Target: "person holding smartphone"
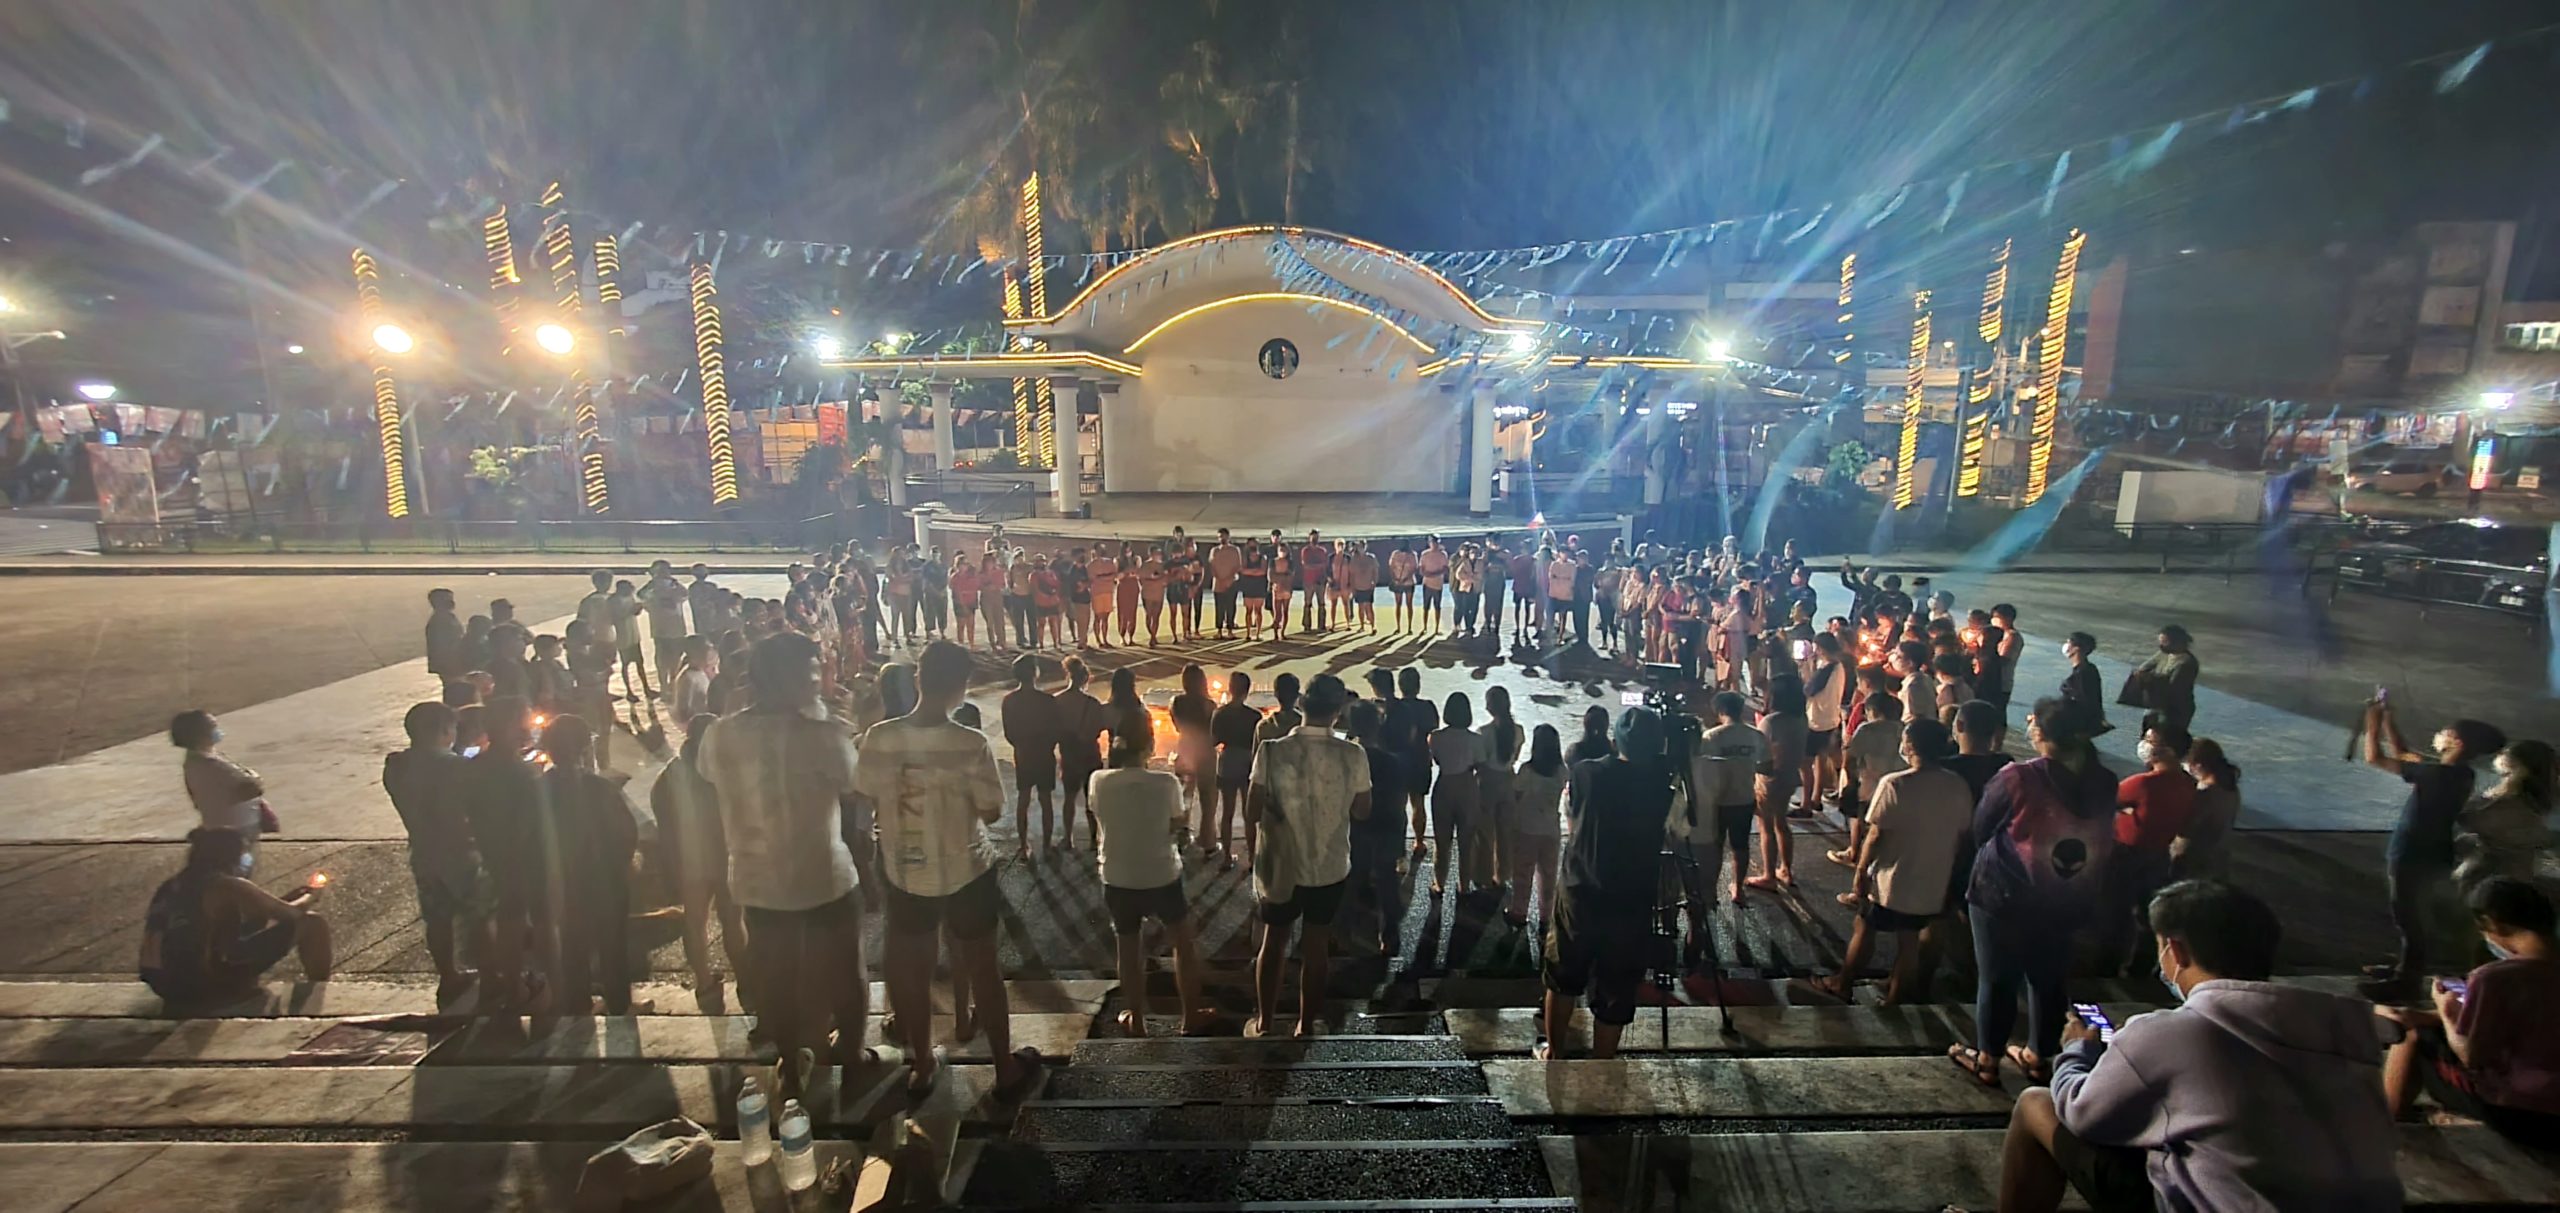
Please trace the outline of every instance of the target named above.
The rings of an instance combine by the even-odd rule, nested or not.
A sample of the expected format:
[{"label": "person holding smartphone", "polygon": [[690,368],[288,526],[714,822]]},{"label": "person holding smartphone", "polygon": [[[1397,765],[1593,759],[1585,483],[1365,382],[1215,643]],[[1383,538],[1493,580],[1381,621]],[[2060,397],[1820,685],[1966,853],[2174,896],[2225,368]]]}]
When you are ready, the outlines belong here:
[{"label": "person holding smartphone", "polygon": [[299,954],[305,981],[327,981],[333,965],[329,924],[311,908],[320,889],[310,884],[278,897],[241,877],[245,840],[238,830],[207,826],[189,832],[184,868],[156,888],[148,908],[139,966],[139,977],[170,1005],[184,1008],[253,992],[264,974],[289,953]]},{"label": "person holding smartphone", "polygon": [[2392,1047],[2384,1065],[2383,1088],[2393,1115],[2406,1114],[2421,1089],[2445,1109],[2480,1120],[2514,1141],[2543,1150],[2560,1149],[2560,1039],[2549,1031],[2550,1008],[2560,1004],[2560,948],[2555,948],[2555,907],[2532,882],[2502,876],[2480,881],[2466,898],[2477,932],[2493,958],[2460,980],[2440,979],[2432,983],[2432,1012],[2381,1006],[2375,1012],[2410,1029]]},{"label": "person holding smartphone", "polygon": [[2152,898],[2148,914],[2158,937],[2157,964],[2181,1006],[2128,1019],[2107,1042],[2086,1018],[2068,1015],[2049,1088],[2027,1088],[2014,1105],[2003,1148],[1998,1207],[2005,1212],[2058,1209],[2069,1190],[2077,1190],[2093,1210],[2210,1209],[2399,1210],[2404,1194],[2396,1168],[2398,1137],[2374,1080],[2381,1052],[2364,1001],[2269,981],[2281,931],[2275,913],[2258,897],[2218,881],[2173,883]]}]

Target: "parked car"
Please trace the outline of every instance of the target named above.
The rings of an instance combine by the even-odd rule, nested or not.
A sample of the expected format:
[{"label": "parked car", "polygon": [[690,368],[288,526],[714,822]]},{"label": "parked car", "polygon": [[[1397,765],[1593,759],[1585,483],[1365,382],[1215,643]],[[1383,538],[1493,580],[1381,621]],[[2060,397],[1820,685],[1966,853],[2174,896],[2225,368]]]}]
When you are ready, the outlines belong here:
[{"label": "parked car", "polygon": [[2333,592],[2349,588],[2429,603],[2466,606],[2540,618],[2549,577],[2549,526],[2508,524],[2485,519],[2471,519],[2423,526],[2388,537],[2351,544],[2338,552]]},{"label": "parked car", "polygon": [[2460,467],[2442,455],[2422,453],[2404,453],[2388,461],[2359,464],[2350,468],[2345,483],[2352,490],[2431,497],[2450,486],[2462,483]]}]

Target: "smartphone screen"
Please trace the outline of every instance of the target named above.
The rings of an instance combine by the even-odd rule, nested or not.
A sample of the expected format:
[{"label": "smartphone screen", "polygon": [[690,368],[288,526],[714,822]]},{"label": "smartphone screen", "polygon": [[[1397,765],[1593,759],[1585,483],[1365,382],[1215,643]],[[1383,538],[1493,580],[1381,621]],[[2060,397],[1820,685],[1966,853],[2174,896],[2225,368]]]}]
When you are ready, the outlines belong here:
[{"label": "smartphone screen", "polygon": [[2102,1041],[2111,1042],[2116,1030],[2112,1021],[2098,1004],[2084,1002],[2073,1002],[2072,1009],[2083,1022],[2097,1031]]},{"label": "smartphone screen", "polygon": [[2444,989],[2457,997],[2467,997],[2467,979],[2439,979],[2438,984]]},{"label": "smartphone screen", "polygon": [[477,757],[483,750],[482,746],[474,745],[465,747],[461,752],[461,756],[467,759]]},{"label": "smartphone screen", "polygon": [[1623,691],[1621,697],[1621,705],[1630,707],[1643,706],[1646,698],[1645,693],[1641,691]]},{"label": "smartphone screen", "polygon": [[1800,661],[1809,657],[1812,650],[1811,641],[1799,640],[1793,644],[1793,654],[1795,659]]}]

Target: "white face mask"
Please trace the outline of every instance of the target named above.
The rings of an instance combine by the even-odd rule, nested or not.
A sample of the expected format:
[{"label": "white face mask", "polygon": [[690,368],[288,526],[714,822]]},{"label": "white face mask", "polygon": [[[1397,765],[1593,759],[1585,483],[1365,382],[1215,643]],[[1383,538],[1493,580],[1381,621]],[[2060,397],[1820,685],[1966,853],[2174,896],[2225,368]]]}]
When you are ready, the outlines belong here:
[{"label": "white face mask", "polygon": [[2514,954],[2511,950],[2502,946],[2495,941],[2484,938],[2484,944],[2493,957],[2499,960],[2513,959]]},{"label": "white face mask", "polygon": [[2146,766],[2152,764],[2157,750],[2153,743],[2146,740],[2137,744],[2135,755],[2138,761]]}]

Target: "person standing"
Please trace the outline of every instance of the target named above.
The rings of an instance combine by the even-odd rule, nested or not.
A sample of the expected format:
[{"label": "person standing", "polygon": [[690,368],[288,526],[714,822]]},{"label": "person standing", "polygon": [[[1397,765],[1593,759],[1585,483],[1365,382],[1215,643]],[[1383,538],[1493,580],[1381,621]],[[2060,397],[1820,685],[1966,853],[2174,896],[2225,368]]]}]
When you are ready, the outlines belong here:
[{"label": "person standing", "polygon": [[428,672],[436,678],[438,686],[460,678],[472,671],[465,650],[465,628],[456,613],[455,595],[450,589],[439,588],[428,591],[427,600],[430,607],[430,616],[425,625],[424,636]]},{"label": "person standing", "polygon": [[1026,550],[1015,550],[1005,570],[1005,609],[1012,621],[1014,641],[1017,647],[1029,651],[1040,647],[1040,634],[1035,608],[1035,567],[1034,554]]},{"label": "person standing", "polygon": [[1271,617],[1272,637],[1275,641],[1285,636],[1288,620],[1289,604],[1297,579],[1295,557],[1276,529],[1272,535],[1269,553],[1269,572],[1272,595],[1272,610]]},{"label": "person standing", "polygon": [[[1747,700],[1737,691],[1715,694],[1712,704],[1718,723],[1702,732],[1691,759],[1688,802],[1690,851],[1702,879],[1691,900],[1692,938],[1688,947],[1690,958],[1700,957],[1723,859],[1729,854],[1732,860],[1731,901],[1740,904],[1749,870],[1749,842],[1757,814],[1756,773],[1772,764],[1768,736],[1751,723]],[[1605,738],[1594,748],[1587,723],[1585,737],[1576,747],[1586,761],[1609,753]]]},{"label": "person standing", "polygon": [[[1063,663],[1068,685],[1056,694],[1062,795],[1062,815],[1066,828],[1066,849],[1072,853],[1077,806],[1092,776],[1102,769],[1103,750],[1101,738],[1109,726],[1103,705],[1087,691],[1091,672],[1081,657],[1071,656]],[[1098,827],[1092,805],[1085,804],[1089,835],[1098,839]]]},{"label": "person standing", "polygon": [[1483,698],[1487,719],[1479,731],[1485,761],[1478,771],[1478,822],[1489,846],[1484,847],[1480,865],[1468,855],[1467,892],[1500,898],[1502,878],[1511,870],[1515,845],[1511,780],[1527,741],[1526,732],[1513,717],[1509,689],[1497,684],[1487,687]]},{"label": "person standing", "polygon": [[2122,967],[2128,977],[2139,977],[2151,929],[2142,917],[2154,893],[2171,882],[2173,846],[2192,818],[2198,788],[2184,767],[2191,739],[2169,725],[2153,725],[2137,745],[2136,758],[2144,767],[2120,782],[2117,796],[2116,847],[2109,873],[2108,899],[2097,948],[2103,972]]},{"label": "person standing", "polygon": [[[596,570],[588,575],[592,590],[580,599],[575,609],[575,619],[585,624],[590,641],[603,645],[608,653],[618,654],[621,648],[619,634],[620,616],[614,600],[614,580],[610,571]],[[493,624],[512,621],[512,603],[505,612],[506,618],[500,618],[493,601]]]},{"label": "person standing", "polygon": [[1171,571],[1162,549],[1158,547],[1140,567],[1137,580],[1145,616],[1150,648],[1158,647],[1164,610],[1171,580]]},{"label": "person standing", "polygon": [[727,591],[712,580],[707,564],[698,562],[691,565],[689,574],[693,579],[686,587],[688,617],[695,633],[715,638],[734,624],[726,620]]},{"label": "person standing", "polygon": [[[1401,762],[1402,777],[1397,784],[1403,791],[1410,817],[1412,857],[1418,860],[1425,854],[1430,833],[1426,818],[1427,796],[1432,783],[1433,765],[1430,738],[1440,725],[1437,708],[1421,694],[1420,669],[1408,665],[1397,672],[1398,697],[1381,705],[1385,715],[1382,745]],[[1393,814],[1396,806],[1385,803],[1383,811]]]},{"label": "person standing", "polygon": [[980,609],[987,628],[990,652],[1001,654],[1007,650],[1006,627],[1011,614],[1010,570],[1003,556],[994,550],[988,550],[979,560],[977,583]]},{"label": "person standing", "polygon": [[1327,627],[1326,602],[1333,573],[1331,549],[1322,540],[1319,531],[1310,530],[1306,544],[1297,552],[1300,586],[1304,599],[1301,609],[1300,627],[1302,632],[1322,631]]},{"label": "person standing", "polygon": [[2111,730],[2105,715],[2105,702],[2099,672],[2091,660],[2098,643],[2090,633],[2074,631],[2067,638],[2063,647],[2068,669],[2060,691],[2060,697],[2072,719],[2073,727],[2083,736],[2098,737]]},{"label": "person standing", "polygon": [[2462,813],[2476,786],[2476,765],[2506,746],[2503,732],[2478,720],[2460,719],[2437,731],[2432,740],[2437,759],[2431,761],[2410,749],[2400,732],[2387,700],[2367,703],[2361,728],[2365,763],[2399,776],[2411,789],[2385,849],[2392,919],[2401,939],[2396,961],[2366,967],[2365,976],[2395,990],[2414,990],[2416,979],[2424,974],[2430,936],[2439,929],[2438,904],[2450,897],[2457,858],[2453,839]]},{"label": "person standing", "polygon": [[1576,591],[1577,567],[1570,553],[1556,550],[1550,552],[1541,570],[1546,598],[1545,622],[1542,638],[1543,643],[1559,647],[1566,643],[1566,625],[1575,615],[1577,598]]},{"label": "person standing", "polygon": [[1136,642],[1138,616],[1144,592],[1144,584],[1141,573],[1142,563],[1131,546],[1123,542],[1117,562],[1119,569],[1113,589],[1113,604],[1121,646],[1133,646]]},{"label": "person standing", "polygon": [[1220,527],[1217,532],[1217,543],[1211,547],[1208,557],[1209,587],[1214,599],[1214,621],[1218,634],[1223,637],[1233,637],[1238,627],[1238,582],[1244,564],[1244,552],[1233,542],[1228,528]]},{"label": "person standing", "polygon": [[1203,841],[1204,856],[1217,856],[1217,845],[1205,842],[1211,825],[1215,780],[1214,717],[1217,705],[1210,694],[1205,670],[1195,663],[1185,665],[1180,673],[1180,690],[1169,706],[1169,715],[1176,732],[1174,771],[1183,780],[1187,799],[1196,804],[1197,834]]},{"label": "person standing", "polygon": [[591,992],[600,993],[603,1014],[624,1016],[633,1012],[628,939],[631,863],[638,847],[637,827],[619,784],[599,773],[594,762],[593,728],[576,714],[556,717],[542,730],[541,743],[554,765],[543,777],[546,810],[541,817],[542,854],[557,950],[552,972],[556,1012],[583,1017],[592,1011]]},{"label": "person standing", "polygon": [[[1453,601],[1451,620],[1451,635],[1459,637],[1471,636],[1476,630],[1481,597],[1482,557],[1473,543],[1464,543],[1449,560],[1449,584]],[[1433,623],[1427,630],[1436,630],[1437,601],[1428,591],[1429,582],[1426,578],[1426,618]]]},{"label": "person standing", "polygon": [[1372,811],[1368,756],[1358,744],[1332,735],[1332,726],[1350,697],[1340,678],[1324,673],[1313,680],[1299,704],[1306,722],[1289,735],[1258,745],[1250,779],[1249,822],[1266,823],[1255,869],[1262,937],[1256,959],[1256,1017],[1246,1030],[1248,1036],[1269,1035],[1279,1008],[1280,980],[1291,926],[1303,921],[1296,1037],[1315,1036],[1326,984],[1330,935],[1351,873],[1350,831]]},{"label": "person standing", "polygon": [[1269,559],[1258,538],[1250,538],[1246,541],[1239,566],[1237,586],[1243,609],[1242,634],[1247,640],[1260,638],[1271,595],[1271,572]]},{"label": "person standing", "polygon": [[1413,597],[1417,580],[1418,562],[1409,539],[1397,541],[1395,548],[1386,557],[1385,576],[1393,604],[1394,631],[1402,635],[1414,628]]},{"label": "person standing", "polygon": [[[1011,1049],[1008,993],[998,960],[995,933],[1006,907],[984,844],[984,827],[1002,816],[1002,789],[994,754],[984,735],[950,718],[965,698],[974,662],[965,651],[944,641],[927,645],[918,659],[919,704],[913,713],[876,724],[862,734],[856,791],[878,819],[887,924],[885,973],[910,1072],[906,1090],[910,1100],[924,1099],[938,1082],[943,1068],[932,1042],[930,991],[938,936],[947,929],[953,943],[952,969],[966,974],[977,1025],[995,1062],[996,1096],[1011,1101],[1040,1077],[1042,1060],[1035,1048]],[[759,955],[765,936],[750,923]]]},{"label": "person standing", "polygon": [[855,846],[868,848],[872,833],[864,806],[854,800],[858,787],[854,744],[819,698],[819,655],[814,641],[790,632],[761,639],[748,653],[746,676],[750,705],[704,729],[696,767],[714,788],[727,854],[727,878],[751,943],[741,987],[755,995],[760,1022],[781,1054],[780,1094],[789,1099],[802,1095],[809,1071],[818,1064],[850,1062],[862,1057],[869,990],[862,965],[862,902],[857,893]]},{"label": "person standing", "polygon": [[1147,955],[1142,927],[1148,918],[1156,919],[1170,940],[1183,1035],[1199,1035],[1211,1027],[1212,1015],[1202,1002],[1200,960],[1182,881],[1182,866],[1176,832],[1184,817],[1181,788],[1175,775],[1148,769],[1149,746],[1114,744],[1110,769],[1090,774],[1089,800],[1098,824],[1097,850],[1104,901],[1113,927],[1124,1008],[1115,1019],[1125,1036],[1147,1036]]},{"label": "person standing", "polygon": [[1577,1000],[1588,994],[1594,1020],[1591,1057],[1614,1058],[1623,1031],[1635,1016],[1638,988],[1650,961],[1663,838],[1673,800],[1672,779],[1664,764],[1662,724],[1652,709],[1634,706],[1621,713],[1613,733],[1614,754],[1585,763],[1570,778],[1574,827],[1562,860],[1561,889],[1542,954],[1543,1035],[1534,1052],[1541,1061],[1564,1057]]},{"label": "person standing", "polygon": [[[1219,750],[1215,763],[1218,804],[1216,841],[1213,851],[1224,858],[1220,870],[1233,870],[1237,863],[1232,848],[1232,826],[1248,790],[1257,733],[1263,715],[1246,701],[1253,685],[1250,676],[1240,670],[1230,674],[1227,701],[1212,714],[1211,735]],[[1248,863],[1254,855],[1257,839],[1253,823],[1248,816],[1245,835],[1245,855]]]},{"label": "person standing", "polygon": [[954,557],[946,577],[954,613],[954,636],[963,647],[975,645],[981,583],[976,564],[964,553]]},{"label": "person standing", "polygon": [[1401,949],[1401,922],[1405,908],[1398,878],[1404,838],[1405,819],[1395,806],[1403,799],[1403,763],[1379,743],[1386,716],[1379,700],[1354,701],[1344,712],[1345,730],[1350,739],[1360,744],[1367,759],[1371,784],[1371,811],[1352,825],[1351,836],[1353,888],[1363,891],[1377,916],[1378,955],[1391,961]]},{"label": "person standing", "polygon": [[1829,979],[1815,978],[1814,987],[1845,1000],[1878,935],[1891,934],[1896,953],[1883,1004],[1896,1007],[1927,992],[1932,974],[1921,965],[1921,936],[1948,908],[1950,876],[1968,840],[1975,800],[1964,778],[1944,765],[1957,749],[1947,724],[1925,720],[1905,724],[1901,747],[1905,767],[1879,780],[1866,815],[1869,828],[1852,869],[1851,891],[1842,898],[1860,909],[1838,973]]},{"label": "person standing", "polygon": [[254,871],[257,843],[273,813],[266,804],[263,780],[258,773],[223,756],[217,747],[223,737],[216,717],[199,709],[174,715],[168,731],[172,743],[183,750],[182,777],[189,799],[199,817],[199,828],[231,830],[242,837],[242,877]]},{"label": "person standing", "polygon": [[2209,738],[2197,738],[2188,751],[2186,769],[2197,785],[2193,810],[2172,848],[2172,879],[2224,878],[2229,870],[2228,843],[2241,809],[2239,767],[2228,759],[2219,743]]},{"label": "person standing", "polygon": [[1087,631],[1096,646],[1109,647],[1111,643],[1111,624],[1117,612],[1118,586],[1123,574],[1120,562],[1107,545],[1097,544],[1085,566],[1091,605]]},{"label": "person standing", "polygon": [[1462,885],[1481,867],[1491,868],[1481,857],[1490,840],[1482,837],[1484,825],[1481,815],[1479,774],[1486,761],[1484,737],[1474,731],[1471,700],[1463,691],[1450,693],[1439,716],[1443,725],[1429,735],[1429,747],[1435,769],[1430,801],[1432,829],[1436,844],[1431,894],[1435,899],[1443,893],[1453,859],[1458,860]]},{"label": "person standing", "polygon": [[[615,580],[608,606],[613,616],[616,650],[627,702],[636,704],[658,697],[659,691],[650,686],[640,633],[640,622],[643,612],[634,584],[627,579]],[[635,670],[637,674],[638,689],[633,688]]]},{"label": "person standing", "polygon": [[410,748],[385,755],[382,781],[407,834],[409,870],[415,886],[426,946],[439,977],[437,1000],[440,1007],[459,995],[474,977],[460,963],[459,938],[474,941],[473,956],[488,956],[492,889],[483,869],[463,806],[468,795],[468,761],[454,752],[456,725],[454,709],[430,700],[411,706],[402,722]]},{"label": "person standing", "polygon": [[1060,574],[1045,554],[1032,556],[1033,648],[1038,648],[1044,643],[1064,650],[1067,646],[1063,625],[1067,604]]},{"label": "person standing", "polygon": [[1532,737],[1528,758],[1513,775],[1506,816],[1512,824],[1513,852],[1510,858],[1509,903],[1506,918],[1515,929],[1529,925],[1533,888],[1536,908],[1542,920],[1552,917],[1557,895],[1561,800],[1565,790],[1566,774],[1560,734],[1552,724],[1539,724]]},{"label": "person standing", "polygon": [[1165,601],[1174,638],[1179,642],[1196,638],[1196,605],[1204,590],[1198,581],[1199,561],[1189,540],[1180,540],[1169,548],[1164,564]]},{"label": "person standing", "polygon": [[[1949,1057],[1985,1086],[1995,1085],[2004,1055],[2033,1081],[2042,1081],[2060,1046],[2066,1009],[2064,984],[2076,935],[2097,914],[2114,839],[2116,777],[2102,765],[2087,739],[2071,731],[2071,718],[2059,700],[2040,700],[2030,713],[2028,735],[2038,757],[2006,766],[1991,778],[1977,807],[1970,836],[1978,842],[1967,895],[1978,972],[1974,1044],[1951,1046]],[[2029,1041],[2010,1045],[2021,985],[2029,998]]]},{"label": "person standing", "polygon": [[2163,626],[2157,637],[2158,651],[2131,674],[2127,690],[2133,695],[2129,702],[2146,709],[2144,726],[2147,730],[2153,723],[2166,723],[2182,731],[2190,730],[2196,709],[2195,692],[2201,665],[2192,651],[2192,637],[2181,625],[2171,624]]},{"label": "person standing", "polygon": [[1065,608],[1063,647],[1070,637],[1074,648],[1082,649],[1092,642],[1088,628],[1092,612],[1092,581],[1085,549],[1079,546],[1072,549],[1066,559],[1056,564],[1051,570],[1064,592]]},{"label": "person standing", "polygon": [[650,579],[639,593],[648,624],[660,687],[671,687],[682,653],[683,639],[695,629],[688,628],[686,614],[689,598],[686,588],[676,580],[670,562],[662,559],[652,563]]},{"label": "person standing", "polygon": [[[746,960],[749,942],[744,919],[728,885],[728,848],[720,815],[717,790],[702,771],[700,753],[706,734],[718,718],[705,712],[688,717],[678,716],[684,727],[684,744],[650,789],[651,808],[658,824],[658,849],[683,909],[683,949],[694,979],[696,1004],[706,1014],[725,1014],[728,1002],[712,964],[708,932],[716,914],[726,959],[734,979],[744,984],[751,971]],[[741,986],[741,1004],[752,1001]]]},{"label": "person standing", "polygon": [[1747,886],[1773,890],[1781,886],[1796,887],[1792,872],[1793,836],[1788,820],[1790,802],[1796,793],[1807,745],[1806,702],[1801,683],[1790,671],[1768,687],[1767,708],[1758,725],[1770,745],[1766,763],[1756,785],[1756,813],[1761,834],[1762,874],[1745,880]]},{"label": "person standing", "polygon": [[1054,851],[1055,819],[1052,798],[1059,771],[1059,751],[1062,728],[1058,701],[1038,688],[1038,658],[1027,653],[1015,659],[1011,668],[1016,688],[1004,696],[1000,706],[1004,737],[1013,750],[1016,783],[1015,816],[1018,861],[1030,860],[1028,820],[1029,806],[1036,793],[1040,804],[1044,854]]},{"label": "person standing", "polygon": [[1488,532],[1482,543],[1480,580],[1482,588],[1481,610],[1485,629],[1498,644],[1502,635],[1504,619],[1504,588],[1510,581],[1510,558],[1503,542],[1498,536]]}]

